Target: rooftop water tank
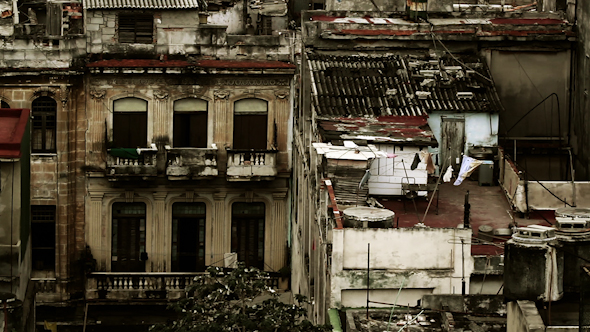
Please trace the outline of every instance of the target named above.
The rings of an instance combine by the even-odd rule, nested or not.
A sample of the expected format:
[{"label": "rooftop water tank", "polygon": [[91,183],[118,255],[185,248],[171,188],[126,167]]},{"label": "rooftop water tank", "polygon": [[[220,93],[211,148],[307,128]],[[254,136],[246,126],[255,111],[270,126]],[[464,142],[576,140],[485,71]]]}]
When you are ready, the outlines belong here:
[{"label": "rooftop water tank", "polygon": [[344,227],[369,228],[392,228],[395,214],[392,210],[370,207],[351,207],[343,211],[344,219]]}]

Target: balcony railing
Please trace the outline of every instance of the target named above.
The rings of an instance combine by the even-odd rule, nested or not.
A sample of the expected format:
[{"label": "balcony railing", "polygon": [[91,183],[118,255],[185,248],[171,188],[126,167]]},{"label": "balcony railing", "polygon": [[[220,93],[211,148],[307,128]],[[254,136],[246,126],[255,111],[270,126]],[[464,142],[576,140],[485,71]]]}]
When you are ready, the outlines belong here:
[{"label": "balcony railing", "polygon": [[277,174],[277,164],[276,162],[277,150],[227,150],[228,155],[227,170],[227,174],[228,180],[239,181],[257,180],[274,178]]},{"label": "balcony railing", "polygon": [[130,149],[112,149],[108,150],[107,167],[107,176],[114,180],[123,177],[151,177],[157,175],[156,159],[157,149],[153,143],[151,148]]},{"label": "balcony railing", "polygon": [[[160,299],[164,300],[177,299],[185,296],[187,287],[190,286],[196,277],[204,275],[207,272],[99,272],[95,272],[88,275],[86,292],[88,299],[119,299],[123,300],[136,299]],[[266,279],[267,286],[275,289],[279,288],[279,277],[277,273],[272,273]]]},{"label": "balcony railing", "polygon": [[218,176],[217,159],[217,148],[172,148],[166,145],[167,159],[167,163],[166,174],[170,180],[177,180],[196,179]]}]

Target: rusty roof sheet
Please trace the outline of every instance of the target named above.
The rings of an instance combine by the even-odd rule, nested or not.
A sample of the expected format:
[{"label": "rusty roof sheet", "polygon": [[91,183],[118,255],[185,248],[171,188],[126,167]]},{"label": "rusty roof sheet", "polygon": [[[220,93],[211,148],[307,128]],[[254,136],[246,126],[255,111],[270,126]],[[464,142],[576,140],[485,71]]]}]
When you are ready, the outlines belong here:
[{"label": "rusty roof sheet", "polygon": [[27,124],[29,120],[29,109],[0,109],[0,158],[21,158],[21,144],[26,131]]},{"label": "rusty roof sheet", "polygon": [[423,116],[434,111],[465,112],[498,112],[503,109],[485,62],[476,56],[462,56],[460,60],[465,66],[459,63],[457,58],[447,55],[437,59],[425,57],[401,55],[373,56],[340,56],[311,53],[307,55],[312,82],[312,103],[318,116],[335,117]]},{"label": "rusty roof sheet", "polygon": [[206,2],[203,0],[84,0],[84,8],[89,9],[200,9],[206,9]]}]

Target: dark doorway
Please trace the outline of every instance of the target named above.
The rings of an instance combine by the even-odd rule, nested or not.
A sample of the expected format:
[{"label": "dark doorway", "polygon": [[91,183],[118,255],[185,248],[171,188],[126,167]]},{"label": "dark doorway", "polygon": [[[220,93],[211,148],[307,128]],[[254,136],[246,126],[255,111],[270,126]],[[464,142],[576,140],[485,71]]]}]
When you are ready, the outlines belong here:
[{"label": "dark doorway", "polygon": [[243,262],[248,266],[256,267],[260,269],[264,269],[264,252],[265,228],[265,207],[264,203],[234,203],[232,207],[232,252],[238,253],[238,261]]},{"label": "dark doorway", "polygon": [[112,239],[111,262],[111,271],[116,272],[144,272],[145,268],[144,255],[145,251],[146,206],[144,203],[114,203],[112,215]]},{"label": "dark doorway", "polygon": [[172,222],[172,270],[176,272],[184,272],[205,271],[205,235],[206,207],[204,203],[173,203]]}]

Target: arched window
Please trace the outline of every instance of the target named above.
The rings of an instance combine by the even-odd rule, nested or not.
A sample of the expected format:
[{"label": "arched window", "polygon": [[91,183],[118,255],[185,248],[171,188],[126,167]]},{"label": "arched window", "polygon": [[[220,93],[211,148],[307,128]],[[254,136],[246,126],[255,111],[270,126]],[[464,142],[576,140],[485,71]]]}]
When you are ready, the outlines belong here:
[{"label": "arched window", "polygon": [[147,146],[147,101],[136,98],[124,98],[113,101],[113,145],[117,148],[134,148]]},{"label": "arched window", "polygon": [[232,206],[231,251],[238,254],[238,261],[243,262],[248,266],[256,267],[260,269],[264,269],[265,215],[265,203],[248,203],[236,202]]},{"label": "arched window", "polygon": [[207,148],[208,108],[208,103],[204,100],[193,98],[188,98],[179,100],[174,103],[173,130],[173,147],[186,147]]},{"label": "arched window", "polygon": [[172,271],[177,272],[192,272],[205,270],[205,235],[206,213],[206,204],[201,202],[189,203],[177,202],[172,205]]},{"label": "arched window", "polygon": [[146,248],[146,203],[139,203],[114,203],[112,207],[112,231],[111,254],[111,270],[115,272],[145,272]]},{"label": "arched window", "polygon": [[43,153],[51,153],[56,151],[56,120],[57,102],[50,97],[44,96],[36,99],[32,102],[32,113],[33,117],[32,130],[32,152]]},{"label": "arched window", "polygon": [[10,108],[10,105],[6,102],[3,100],[1,100],[0,103],[0,108]]},{"label": "arched window", "polygon": [[260,99],[249,98],[240,100],[234,103],[234,115],[233,146],[234,149],[248,149],[263,150],[267,149],[268,102]]}]

